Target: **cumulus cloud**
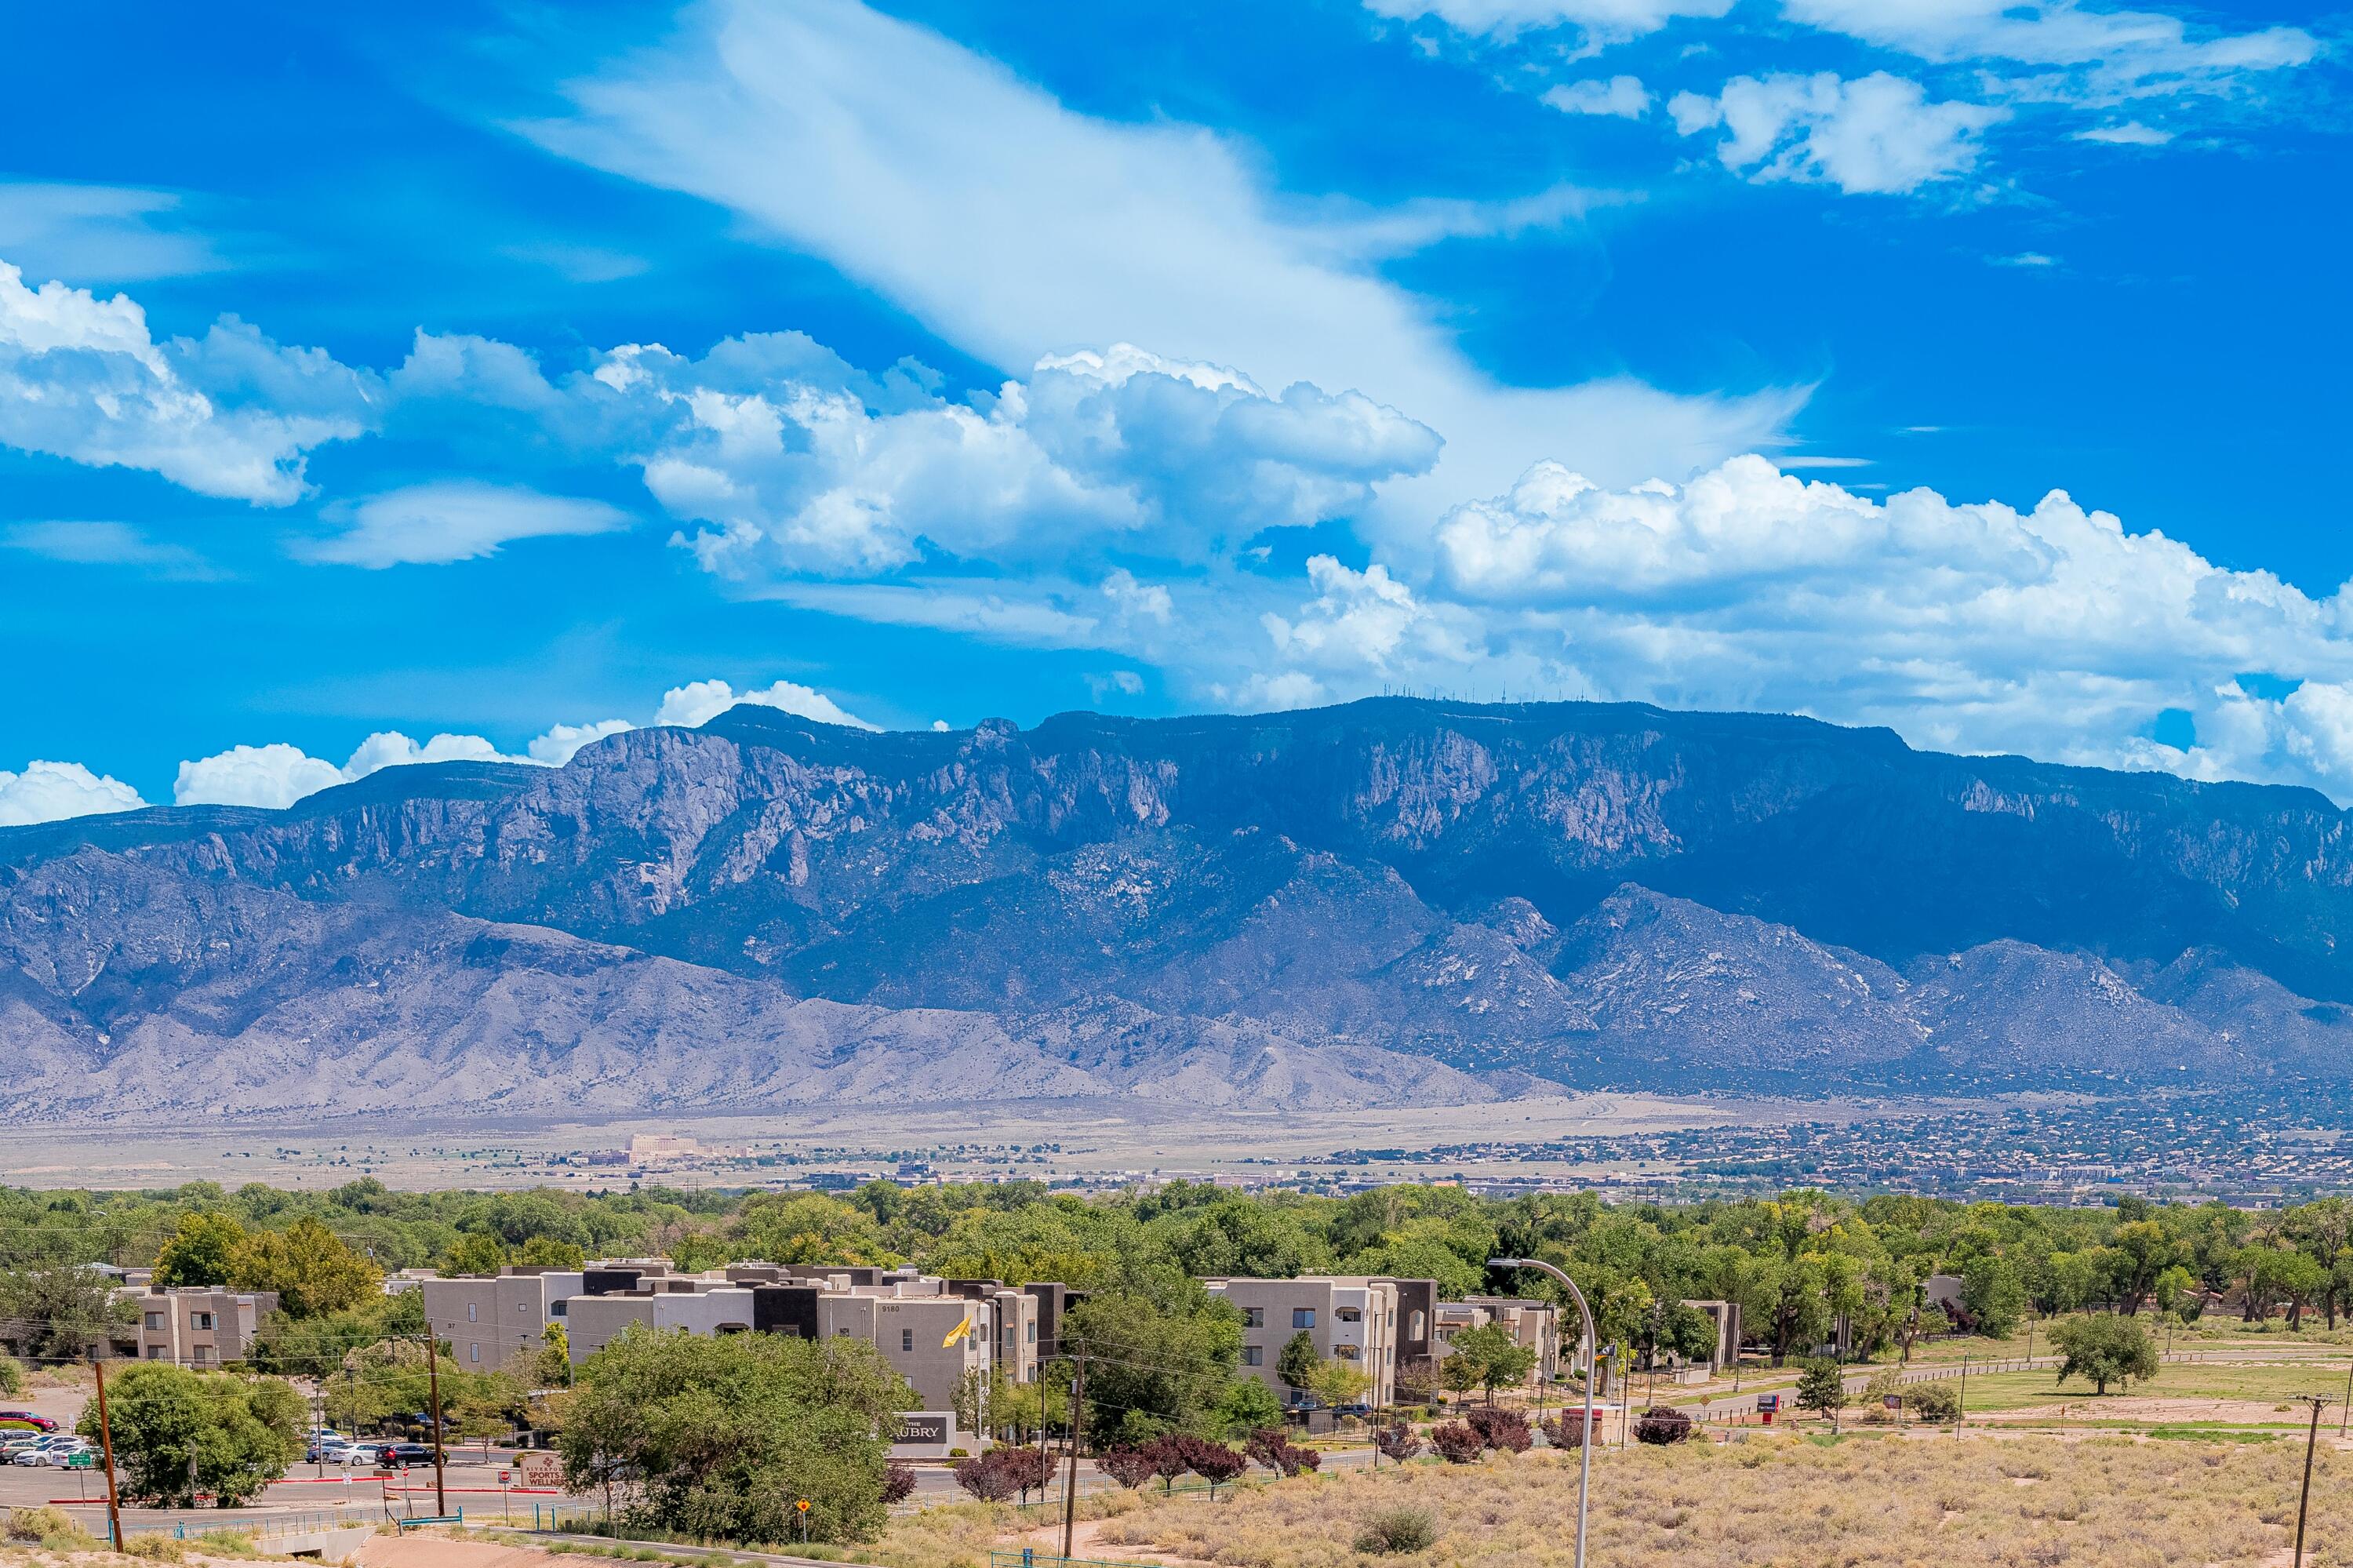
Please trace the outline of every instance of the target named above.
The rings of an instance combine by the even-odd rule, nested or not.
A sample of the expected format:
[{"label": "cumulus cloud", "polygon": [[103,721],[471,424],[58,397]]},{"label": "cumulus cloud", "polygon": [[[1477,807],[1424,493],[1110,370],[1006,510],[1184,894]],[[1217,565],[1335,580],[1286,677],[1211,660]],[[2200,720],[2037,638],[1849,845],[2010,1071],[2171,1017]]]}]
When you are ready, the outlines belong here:
[{"label": "cumulus cloud", "polygon": [[548,495],[526,488],[463,481],[447,481],[409,486],[352,503],[329,506],[323,515],[343,526],[340,534],[303,545],[300,552],[312,560],[380,568],[406,563],[441,564],[490,556],[506,543],[525,538],[602,534],[627,528],[632,521],[627,513],[604,502]]},{"label": "cumulus cloud", "polygon": [[583,747],[611,736],[629,731],[636,726],[623,719],[607,719],[586,725],[557,724],[528,744],[527,750],[530,760],[546,766],[560,767],[567,763]]},{"label": "cumulus cloud", "polygon": [[1368,10],[1398,20],[1434,16],[1460,32],[1505,40],[1527,31],[1574,26],[1600,41],[1619,41],[1655,32],[1679,17],[1720,18],[1731,9],[1732,0],[1365,0]]},{"label": "cumulus cloud", "polygon": [[1685,91],[1668,104],[1678,132],[1686,137],[1721,127],[1716,153],[1723,165],[1755,181],[1828,182],[1849,193],[1899,194],[1966,174],[1974,167],[1980,151],[1980,133],[2009,112],[2000,107],[1952,101],[1931,102],[1920,83],[1881,71],[1851,80],[1822,71],[1810,76],[1781,73],[1732,79],[1715,98]]},{"label": "cumulus cloud", "polygon": [[[1440,524],[1432,580],[1415,585],[1319,559],[1298,612],[1266,614],[1259,671],[1213,678],[1222,701],[1258,707],[1310,691],[1341,697],[1400,685],[1465,693],[1497,688],[1691,706],[1802,712],[1842,723],[1888,725],[1915,744],[1967,752],[2005,750],[2092,765],[2161,767],[2194,776],[2307,783],[2353,801],[2353,597],[2313,598],[2267,573],[2224,569],[2159,532],[2129,533],[2120,520],[2054,491],[2029,511],[1915,490],[1879,500],[1784,473],[1754,455],[1728,461],[1684,483],[1602,487],[1557,464],[1539,464],[1507,493],[1455,508]],[[2196,743],[2161,746],[2151,737],[2161,713],[2189,714]]]},{"label": "cumulus cloud", "polygon": [[282,347],[232,317],[216,323],[200,339],[153,340],[142,307],[122,293],[107,300],[55,281],[30,289],[17,267],[0,261],[0,444],[91,465],[148,471],[199,493],[270,506],[288,505],[304,493],[307,453],[318,445],[363,434],[371,418],[369,381],[317,350]]},{"label": "cumulus cloud", "polygon": [[737,693],[724,680],[710,679],[666,691],[654,723],[662,726],[698,727],[739,703],[766,706],[818,722],[871,731],[880,728],[841,708],[832,698],[807,686],[780,679],[767,687]]},{"label": "cumulus cloud", "polygon": [[111,777],[99,775],[79,763],[36,760],[27,763],[21,773],[0,769],[0,827],[22,826],[88,815],[132,810],[147,804],[133,788]]},{"label": "cumulus cloud", "polygon": [[1647,113],[1652,97],[1639,78],[1622,74],[1608,79],[1591,79],[1554,86],[1542,94],[1542,101],[1566,113],[1641,119]]},{"label": "cumulus cloud", "polygon": [[937,398],[902,377],[867,378],[802,338],[784,344],[734,339],[697,362],[656,347],[628,345],[604,357],[592,380],[607,395],[661,404],[673,418],[640,458],[649,489],[672,515],[713,525],[687,541],[707,569],[739,577],[775,572],[839,576],[876,575],[915,564],[930,554],[1003,564],[1057,558],[1079,544],[1140,536],[1157,553],[1198,559],[1265,527],[1311,524],[1362,509],[1379,482],[1427,470],[1441,444],[1429,428],[1356,394],[1296,385],[1273,395],[1230,368],[1165,358],[1131,345],[1052,356],[971,405]]},{"label": "cumulus cloud", "polygon": [[177,805],[216,804],[281,809],[321,790],[357,780],[388,768],[457,761],[561,767],[586,744],[635,727],[624,719],[607,719],[586,725],[556,725],[529,743],[522,756],[505,754],[484,736],[440,732],[421,744],[399,731],[375,732],[364,738],[341,767],[288,744],[240,745],[206,758],[180,763],[173,796]]}]

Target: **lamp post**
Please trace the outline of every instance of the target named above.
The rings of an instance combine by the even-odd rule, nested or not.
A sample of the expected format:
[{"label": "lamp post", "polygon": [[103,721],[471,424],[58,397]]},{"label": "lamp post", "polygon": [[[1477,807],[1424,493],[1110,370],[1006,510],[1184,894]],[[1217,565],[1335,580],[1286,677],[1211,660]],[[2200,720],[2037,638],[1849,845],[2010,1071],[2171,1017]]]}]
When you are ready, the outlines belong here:
[{"label": "lamp post", "polygon": [[1582,1428],[1580,1434],[1580,1467],[1578,1504],[1575,1546],[1575,1568],[1585,1568],[1590,1459],[1593,1437],[1593,1387],[1599,1347],[1593,1317],[1579,1289],[1563,1270],[1539,1259],[1490,1259],[1490,1268],[1534,1268],[1548,1276],[1565,1288],[1579,1310],[1588,1356]]}]

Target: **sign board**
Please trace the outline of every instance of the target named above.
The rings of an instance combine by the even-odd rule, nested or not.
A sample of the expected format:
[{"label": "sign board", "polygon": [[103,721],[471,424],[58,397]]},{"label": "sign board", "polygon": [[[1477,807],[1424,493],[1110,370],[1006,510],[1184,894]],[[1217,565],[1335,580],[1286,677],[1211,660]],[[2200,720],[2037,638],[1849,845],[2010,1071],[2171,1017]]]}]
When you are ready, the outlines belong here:
[{"label": "sign board", "polygon": [[1883,1396],[1883,1404],[1884,1408],[1891,1411],[1900,1410],[1902,1406],[1902,1395],[1895,1393],[1889,1393]]},{"label": "sign board", "polygon": [[1756,1407],[1760,1412],[1777,1411],[1780,1408],[1781,1399],[1778,1393],[1767,1393],[1757,1395]]},{"label": "sign board", "polygon": [[521,1484],[526,1487],[562,1487],[564,1475],[561,1455],[552,1452],[531,1451],[517,1455],[516,1468],[520,1472]]},{"label": "sign board", "polygon": [[891,1446],[892,1457],[904,1458],[945,1458],[951,1448],[965,1441],[958,1432],[955,1414],[951,1411],[921,1411],[902,1414],[901,1436]]},{"label": "sign board", "polygon": [[512,1471],[507,1468],[501,1468],[499,1472],[499,1482],[502,1487],[511,1484],[512,1478]]}]

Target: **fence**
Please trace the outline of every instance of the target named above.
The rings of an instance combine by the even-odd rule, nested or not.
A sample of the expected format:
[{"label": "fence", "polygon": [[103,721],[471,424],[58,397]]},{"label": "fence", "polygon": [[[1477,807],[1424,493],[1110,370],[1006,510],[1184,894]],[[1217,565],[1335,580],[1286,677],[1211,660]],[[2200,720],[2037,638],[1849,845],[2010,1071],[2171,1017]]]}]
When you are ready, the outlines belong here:
[{"label": "fence", "polygon": [[272,1536],[299,1534],[346,1527],[365,1521],[349,1511],[307,1510],[297,1513],[272,1513],[263,1517],[241,1519],[131,1523],[121,1526],[125,1538],[136,1534],[158,1534],[176,1540],[196,1540],[212,1533],[252,1536],[258,1540]]},{"label": "fence", "polygon": [[991,1550],[987,1568],[1150,1568],[1150,1565],[1114,1560],[1086,1559],[1049,1554],[1026,1548],[1016,1551]]}]

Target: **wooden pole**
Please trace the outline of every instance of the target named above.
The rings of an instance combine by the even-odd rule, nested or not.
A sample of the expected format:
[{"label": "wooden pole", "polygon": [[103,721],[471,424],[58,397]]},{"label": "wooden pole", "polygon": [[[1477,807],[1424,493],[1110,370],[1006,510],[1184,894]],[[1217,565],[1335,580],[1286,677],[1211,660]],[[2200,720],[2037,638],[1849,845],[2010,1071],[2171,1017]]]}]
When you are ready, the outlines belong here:
[{"label": "wooden pole", "polygon": [[105,1391],[102,1359],[93,1354],[92,1364],[97,1382],[96,1396],[101,1432],[101,1447],[105,1470],[110,1535],[113,1549],[118,1552],[122,1552],[123,1542]]},{"label": "wooden pole", "polygon": [[2306,1523],[2320,1410],[2327,1401],[2324,1396],[2306,1396],[2312,1411],[2300,1498],[2293,1568],[2302,1568],[2306,1531]]},{"label": "wooden pole", "polygon": [[428,1362],[428,1377],[433,1417],[434,1467],[436,1478],[437,1517],[448,1518],[444,1468],[442,1410],[438,1383],[438,1345],[429,1330],[426,1337]]},{"label": "wooden pole", "polygon": [[1071,1387],[1071,1422],[1068,1465],[1066,1479],[1061,1556],[1068,1561],[1072,1551],[1074,1537],[1074,1519],[1078,1455],[1083,1418],[1083,1388],[1086,1357],[1082,1351],[1077,1358],[1076,1372]]}]

